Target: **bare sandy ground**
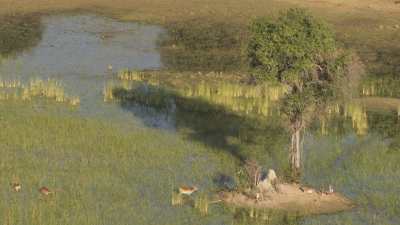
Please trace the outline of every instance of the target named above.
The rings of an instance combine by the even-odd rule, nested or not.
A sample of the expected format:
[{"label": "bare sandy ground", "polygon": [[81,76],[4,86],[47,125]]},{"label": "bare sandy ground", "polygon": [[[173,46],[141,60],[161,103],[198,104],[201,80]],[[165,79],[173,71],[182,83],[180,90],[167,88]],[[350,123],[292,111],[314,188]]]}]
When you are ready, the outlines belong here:
[{"label": "bare sandy ground", "polygon": [[279,184],[279,192],[267,194],[262,200],[257,200],[241,193],[233,192],[222,192],[219,198],[226,203],[240,207],[263,209],[274,209],[297,213],[304,215],[315,214],[323,214],[334,213],[351,209],[356,206],[347,198],[339,193],[335,193],[328,194],[322,193],[310,188],[309,190],[313,190],[311,194],[307,191],[303,192],[298,184]]}]

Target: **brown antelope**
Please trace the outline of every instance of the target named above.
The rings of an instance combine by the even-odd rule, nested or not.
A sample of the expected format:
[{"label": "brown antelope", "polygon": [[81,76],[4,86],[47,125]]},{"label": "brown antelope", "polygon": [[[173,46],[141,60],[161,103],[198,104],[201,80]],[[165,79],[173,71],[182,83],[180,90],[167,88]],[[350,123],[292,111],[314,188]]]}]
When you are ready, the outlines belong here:
[{"label": "brown antelope", "polygon": [[198,188],[194,186],[193,187],[187,186],[183,186],[179,187],[179,194],[190,195],[199,190],[198,189]]},{"label": "brown antelope", "polygon": [[53,193],[53,192],[48,189],[48,188],[43,186],[43,188],[42,186],[39,190],[40,193],[46,196],[47,196]]},{"label": "brown antelope", "polygon": [[20,183],[12,183],[11,185],[13,190],[16,192],[22,191],[21,190],[22,187]]}]

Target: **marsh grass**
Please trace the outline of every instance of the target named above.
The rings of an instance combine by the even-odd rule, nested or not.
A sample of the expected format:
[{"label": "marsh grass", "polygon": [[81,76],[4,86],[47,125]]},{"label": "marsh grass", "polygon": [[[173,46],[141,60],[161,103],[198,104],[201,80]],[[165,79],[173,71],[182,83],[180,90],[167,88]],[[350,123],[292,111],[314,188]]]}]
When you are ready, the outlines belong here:
[{"label": "marsh grass", "polygon": [[[187,224],[187,220],[194,224],[203,224],[219,218],[216,215],[201,219],[198,211],[190,208],[174,209],[170,207],[171,197],[167,187],[176,187],[180,184],[189,182],[209,187],[211,178],[217,171],[228,173],[236,166],[235,160],[229,155],[223,152],[218,152],[201,144],[185,141],[165,132],[150,129],[140,128],[131,130],[121,129],[116,125],[94,119],[80,118],[71,114],[60,114],[58,107],[43,105],[44,109],[40,111],[35,110],[37,104],[8,101],[2,101],[0,109],[1,115],[0,124],[3,131],[0,135],[0,146],[1,152],[0,167],[2,172],[0,192],[3,197],[0,203],[0,220],[9,224],[150,224]],[[41,196],[37,189],[42,186],[46,186],[57,192],[52,196]],[[8,184],[16,179],[22,183],[22,190],[18,193],[14,192]],[[163,214],[168,216],[158,216],[162,209]],[[195,161],[187,161],[194,157]]]},{"label": "marsh grass", "polygon": [[[308,173],[305,178],[305,182],[321,187],[326,189],[327,184],[332,184],[336,191],[346,194],[356,202],[357,206],[354,212],[334,216],[326,217],[322,216],[311,219],[305,224],[382,224],[396,224],[399,222],[398,213],[398,205],[400,201],[397,188],[399,179],[399,170],[398,161],[399,155],[396,147],[389,144],[398,138],[398,134],[390,137],[383,141],[371,134],[359,140],[350,137],[342,138],[327,137],[317,140],[311,138],[306,141],[308,147],[305,156],[307,159],[305,163],[305,168]],[[373,132],[379,132],[378,129]]]},{"label": "marsh grass", "polygon": [[125,69],[118,71],[117,76],[119,80],[133,81],[137,81],[143,80],[143,73],[140,72],[140,71]]},{"label": "marsh grass", "polygon": [[[215,206],[218,213],[214,213],[214,206],[205,210],[199,198],[197,205],[208,213],[204,218],[200,210],[188,206],[172,207],[171,188],[187,182],[212,187],[209,183],[218,172],[233,175],[238,165],[234,155],[218,147],[202,144],[198,141],[182,139],[172,134],[152,129],[138,128],[127,130],[103,121],[62,114],[58,111],[60,106],[48,105],[40,111],[36,111],[37,103],[31,102],[24,103],[9,100],[0,102],[0,124],[4,132],[0,132],[0,168],[2,172],[0,192],[4,197],[0,204],[0,218],[10,224],[26,224],[26,220],[34,224],[111,224],[115,223],[168,224],[208,224],[227,215]],[[397,191],[398,171],[398,148],[389,145],[378,136],[366,136],[359,138],[347,135],[342,138],[334,135],[306,139],[305,182],[317,187],[323,188],[328,184],[334,184],[335,190],[345,194],[356,201],[359,207],[356,211],[327,217],[304,218],[306,224],[377,224],[391,224],[397,220],[399,199]],[[263,165],[273,165],[279,172],[283,171],[286,160],[285,144],[287,141],[281,127],[276,127],[261,131],[256,128],[260,123],[252,125],[248,131],[244,130],[249,122],[240,118],[239,123],[241,128],[239,145],[248,147],[243,147],[247,155],[259,159]],[[220,222],[224,224],[303,224],[303,219],[288,215],[263,212],[250,211],[243,214],[234,213],[233,221]],[[50,198],[40,197],[37,188],[44,185],[55,190],[61,190]],[[8,183],[15,180],[19,181],[24,185],[21,193],[14,193]],[[385,137],[395,141],[398,137],[398,131],[394,130]],[[236,122],[223,119],[231,132]],[[382,125],[382,121],[369,128],[381,134],[377,127]],[[207,126],[203,121],[199,121],[202,127]],[[379,115],[373,121],[380,121]],[[217,132],[224,132],[221,126]],[[157,217],[161,213],[168,216]],[[191,110],[191,114],[200,115]],[[236,134],[227,133],[232,137]],[[369,123],[373,122],[369,116]],[[351,120],[348,127],[352,127]],[[382,126],[382,130],[389,130]]]},{"label": "marsh grass", "polygon": [[0,100],[13,100],[17,101],[19,100],[26,101],[30,101],[35,98],[43,98],[48,99],[54,101],[58,103],[65,103],[74,106],[80,105],[80,98],[77,96],[70,97],[65,93],[64,88],[61,83],[56,80],[50,79],[46,80],[36,79],[32,79],[26,84],[21,83],[21,81],[17,80],[4,80],[0,79]]},{"label": "marsh grass", "polygon": [[[198,105],[184,106],[193,110],[203,111],[208,108],[199,103],[204,102],[208,104],[218,106],[220,110],[234,113],[239,115],[251,117],[258,117],[273,118],[279,114],[279,101],[286,92],[286,87],[267,82],[255,85],[247,85],[239,82],[226,80],[225,81],[207,80],[192,82],[191,78],[186,78],[183,76],[178,76],[170,80],[164,80],[160,78],[147,76],[143,72],[140,78],[136,76],[135,81],[144,81],[142,82],[128,82],[132,79],[121,77],[121,82],[113,82],[107,83],[104,93],[104,97],[105,101],[129,101],[152,107],[159,109],[169,110],[173,105],[190,99],[197,100]],[[319,115],[320,129],[323,135],[328,135],[328,124],[333,125],[329,121],[341,116],[352,121],[352,125],[357,134],[361,136],[367,134],[368,130],[367,109],[364,105],[356,101],[349,101],[351,102],[337,103],[333,104],[325,109],[325,113]]]},{"label": "marsh grass", "polygon": [[203,215],[207,215],[209,210],[209,205],[210,203],[207,195],[208,194],[202,193],[196,196],[194,202],[195,200],[194,207],[199,210],[199,212]]},{"label": "marsh grass", "polygon": [[400,89],[398,88],[400,85],[400,79],[395,76],[385,76],[383,77],[372,77],[365,79],[362,85],[361,86],[361,94],[364,96],[370,96],[391,97],[400,97]]},{"label": "marsh grass", "polygon": [[182,194],[179,193],[175,191],[173,191],[171,195],[171,202],[172,206],[180,206],[184,204],[184,200]]},{"label": "marsh grass", "polygon": [[[129,96],[139,98],[141,94],[146,94],[148,98],[152,98],[157,95],[157,99],[161,99],[161,95],[175,95],[184,98],[188,98],[199,99],[214,105],[220,106],[228,110],[239,114],[268,116],[272,113],[274,106],[278,101],[286,92],[286,87],[270,83],[263,83],[256,85],[250,85],[228,80],[219,80],[213,79],[196,81],[191,78],[179,73],[173,73],[174,78],[163,79],[163,75],[157,76],[153,76],[149,74],[125,70],[117,77],[123,82],[108,82],[105,86],[103,95],[105,101],[113,100],[117,94],[121,98],[122,89],[130,93]],[[147,88],[140,88],[135,91],[131,90],[139,86],[140,81],[147,83]],[[125,81],[138,81],[139,83],[130,83]],[[146,101],[142,95],[140,103]],[[148,103],[153,102],[156,104],[155,98],[154,101],[149,99]]]}]

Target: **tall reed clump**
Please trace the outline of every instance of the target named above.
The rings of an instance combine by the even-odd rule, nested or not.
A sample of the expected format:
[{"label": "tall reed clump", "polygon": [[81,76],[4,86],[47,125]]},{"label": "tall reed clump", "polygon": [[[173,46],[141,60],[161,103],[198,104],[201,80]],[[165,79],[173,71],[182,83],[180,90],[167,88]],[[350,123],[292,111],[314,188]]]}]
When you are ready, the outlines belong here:
[{"label": "tall reed clump", "polygon": [[183,205],[184,202],[183,197],[179,192],[178,194],[175,190],[174,192],[173,190],[171,198],[171,202],[172,206],[176,206]]},{"label": "tall reed clump", "polygon": [[40,97],[52,100],[56,102],[69,104],[73,106],[76,106],[80,104],[80,98],[77,96],[68,96],[65,92],[63,87],[61,83],[56,80],[52,79],[43,80],[39,79],[34,79],[30,80],[27,84],[23,84],[20,80],[4,80],[0,79],[0,100],[18,100],[29,101],[36,97]]},{"label": "tall reed clump", "polygon": [[202,215],[206,215],[208,214],[209,202],[208,196],[204,194],[200,195],[195,198],[195,208],[199,210]]},{"label": "tall reed clump", "polygon": [[103,92],[103,101],[106,102],[110,102],[116,100],[116,97],[114,92],[117,90],[123,90],[127,91],[131,90],[135,87],[133,83],[128,80],[121,80],[117,82],[113,81],[106,82],[104,85]]},{"label": "tall reed clump", "polygon": [[133,70],[125,69],[118,71],[118,73],[117,75],[118,79],[123,80],[134,81],[138,81],[143,80],[143,74],[141,72]]},{"label": "tall reed clump", "polygon": [[380,77],[378,78],[374,77],[366,79],[361,86],[360,94],[363,96],[371,96],[390,97],[400,97],[400,91],[398,87],[400,83],[400,79],[389,77],[387,77],[383,76],[385,77]]},{"label": "tall reed clump", "polygon": [[351,117],[353,127],[358,135],[364,135],[367,133],[368,129],[368,124],[367,113],[365,109],[362,105],[358,104],[351,103],[351,104],[346,105],[345,110],[345,116],[347,117]]},{"label": "tall reed clump", "polygon": [[320,130],[322,135],[328,135],[329,133],[328,127],[330,127],[329,122],[330,121],[334,120],[335,117],[343,115],[345,118],[349,118],[352,122],[352,126],[356,133],[356,134],[361,136],[367,134],[368,130],[368,123],[367,112],[364,106],[357,102],[348,102],[341,106],[337,103],[330,105],[326,108],[325,113],[320,118]]}]

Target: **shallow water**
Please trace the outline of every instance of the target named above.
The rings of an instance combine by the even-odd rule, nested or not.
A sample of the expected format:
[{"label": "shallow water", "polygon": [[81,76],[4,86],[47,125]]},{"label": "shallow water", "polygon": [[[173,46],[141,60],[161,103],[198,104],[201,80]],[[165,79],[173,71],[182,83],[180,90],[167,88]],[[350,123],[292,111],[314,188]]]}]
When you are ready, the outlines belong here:
[{"label": "shallow water", "polygon": [[[3,59],[0,68],[0,75],[4,80],[13,79],[28,80],[34,78],[39,78],[43,79],[54,78],[62,82],[66,92],[80,97],[81,105],[78,110],[84,115],[106,117],[132,121],[132,117],[119,107],[103,103],[102,96],[103,87],[106,81],[112,79],[112,74],[119,70],[126,68],[137,69],[156,69],[161,67],[160,55],[157,49],[157,42],[164,29],[157,26],[118,22],[114,20],[93,15],[65,16],[56,16],[42,17],[42,23],[43,31],[41,39],[37,46],[22,52],[14,57]],[[112,71],[108,70],[109,65],[113,67]]]},{"label": "shallow water", "polygon": [[[82,103],[76,110],[82,117],[98,117],[132,126],[146,126],[166,129],[177,133],[190,141],[198,142],[227,153],[240,160],[244,158],[255,158],[263,165],[275,168],[282,174],[286,168],[288,135],[279,120],[279,112],[272,102],[281,91],[266,87],[256,90],[249,86],[237,86],[225,83],[190,83],[180,86],[162,86],[174,90],[184,101],[173,101],[178,96],[160,96],[173,99],[166,107],[154,107],[150,104],[144,105],[139,101],[133,102],[104,103],[102,91],[105,84],[115,80],[114,73],[121,69],[161,69],[162,65],[157,45],[160,37],[165,31],[157,26],[118,22],[113,20],[93,15],[64,16],[56,15],[42,18],[43,31],[40,42],[35,46],[3,60],[0,67],[1,78],[28,80],[34,77],[45,78],[54,78],[62,82],[67,92],[80,97]],[[393,180],[399,180],[400,171],[394,164],[399,155],[400,123],[396,112],[373,112],[354,105],[347,112],[351,117],[340,115],[327,121],[323,128],[320,123],[313,124],[308,131],[304,142],[305,172],[304,182],[321,188],[332,182],[335,188],[356,200],[360,207],[354,211],[334,215],[303,218],[290,224],[343,224],[350,220],[352,224],[373,224],[380,223],[397,224],[399,219],[393,206],[399,198],[389,203],[376,202],[380,197],[373,198],[374,193],[390,196],[399,196],[398,189],[392,186]],[[217,207],[210,217],[200,217],[194,212],[186,208],[177,210],[159,199],[149,199],[149,212],[142,215],[153,224],[182,224],[177,218],[198,224],[269,224],[265,221],[255,221],[241,218],[232,220],[232,213]],[[207,160],[207,156],[196,156],[188,155],[185,168],[190,170],[192,160]],[[208,177],[203,179],[202,187],[214,187],[213,182]],[[155,198],[149,193],[144,191],[146,187],[142,187],[147,198]],[[289,224],[283,217],[281,224]],[[380,183],[372,177],[381,177]],[[108,65],[112,65],[112,71],[108,70]],[[214,165],[207,165],[211,171]],[[154,190],[158,195],[161,190]],[[384,198],[382,202],[389,200]]]}]

